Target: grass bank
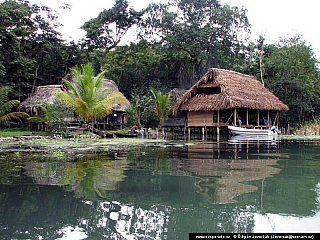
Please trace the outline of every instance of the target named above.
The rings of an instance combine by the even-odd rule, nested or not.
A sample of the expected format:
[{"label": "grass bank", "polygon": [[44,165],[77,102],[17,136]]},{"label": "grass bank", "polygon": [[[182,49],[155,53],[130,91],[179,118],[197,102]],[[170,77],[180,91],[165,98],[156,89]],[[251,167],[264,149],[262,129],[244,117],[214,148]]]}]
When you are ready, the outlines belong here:
[{"label": "grass bank", "polygon": [[32,131],[30,131],[24,128],[9,128],[7,129],[0,129],[0,137],[9,137],[20,136],[33,135]]}]

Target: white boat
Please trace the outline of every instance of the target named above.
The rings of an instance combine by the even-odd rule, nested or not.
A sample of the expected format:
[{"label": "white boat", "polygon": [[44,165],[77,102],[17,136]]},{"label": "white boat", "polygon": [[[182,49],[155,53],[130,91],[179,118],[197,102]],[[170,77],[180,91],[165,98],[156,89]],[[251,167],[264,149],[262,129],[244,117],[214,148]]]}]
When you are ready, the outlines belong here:
[{"label": "white boat", "polygon": [[252,129],[241,127],[232,126],[228,126],[228,128],[233,135],[277,135],[279,133],[278,130],[264,129]]}]

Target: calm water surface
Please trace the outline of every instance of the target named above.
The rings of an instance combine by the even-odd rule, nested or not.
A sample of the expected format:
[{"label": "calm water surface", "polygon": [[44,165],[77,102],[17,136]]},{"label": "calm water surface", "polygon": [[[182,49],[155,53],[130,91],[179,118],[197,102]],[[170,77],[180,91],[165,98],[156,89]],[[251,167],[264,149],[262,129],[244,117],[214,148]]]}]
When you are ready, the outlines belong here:
[{"label": "calm water surface", "polygon": [[320,232],[320,140],[240,139],[224,139],[217,142],[216,140],[168,141],[139,146],[111,149],[104,147],[90,149],[81,151],[60,149],[45,150],[22,144],[22,148],[2,147],[0,155],[0,239],[188,239],[188,232],[239,232],[243,233],[264,232]]}]

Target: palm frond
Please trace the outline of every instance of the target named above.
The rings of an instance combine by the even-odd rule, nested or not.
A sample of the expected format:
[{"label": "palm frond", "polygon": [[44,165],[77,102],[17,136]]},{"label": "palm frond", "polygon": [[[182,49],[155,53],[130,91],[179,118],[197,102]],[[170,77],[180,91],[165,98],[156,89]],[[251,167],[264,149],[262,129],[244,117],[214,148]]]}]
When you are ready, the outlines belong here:
[{"label": "palm frond", "polygon": [[2,116],[0,116],[0,124],[4,124],[9,121],[13,119],[19,119],[31,117],[26,113],[24,112],[13,112]]},{"label": "palm frond", "polygon": [[91,84],[94,78],[94,69],[92,64],[90,63],[86,64],[81,65],[82,71],[82,75],[81,79],[84,86],[87,86],[90,82]]},{"label": "palm frond", "polygon": [[14,107],[18,106],[20,102],[17,100],[11,100],[6,102],[5,103],[4,101],[0,107],[0,116],[4,115],[10,112]]},{"label": "palm frond", "polygon": [[39,116],[40,115],[37,115],[33,116],[26,119],[30,122],[46,122],[46,119]]},{"label": "palm frond", "polygon": [[67,93],[60,90],[56,91],[55,90],[54,94],[58,100],[59,100],[65,103],[67,107],[74,108],[75,104],[75,102],[74,98]]},{"label": "palm frond", "polygon": [[66,85],[69,90],[71,91],[74,96],[78,96],[79,95],[79,91],[76,85],[75,85],[66,79],[63,79],[63,81]]},{"label": "palm frond", "polygon": [[103,71],[94,78],[94,84],[95,88],[99,89],[100,88],[102,87],[103,82],[105,75],[105,71]]},{"label": "palm frond", "polygon": [[154,109],[155,113],[158,118],[159,122],[159,128],[163,127],[162,126],[163,121],[167,119],[168,115],[170,115],[171,111],[171,95],[169,94],[164,94],[160,91],[156,91],[154,88],[150,88],[150,90],[154,99]]},{"label": "palm frond", "polygon": [[86,123],[87,121],[90,116],[90,108],[89,108],[87,103],[80,98],[78,96],[75,100],[75,112],[79,115],[83,116],[85,121]]}]

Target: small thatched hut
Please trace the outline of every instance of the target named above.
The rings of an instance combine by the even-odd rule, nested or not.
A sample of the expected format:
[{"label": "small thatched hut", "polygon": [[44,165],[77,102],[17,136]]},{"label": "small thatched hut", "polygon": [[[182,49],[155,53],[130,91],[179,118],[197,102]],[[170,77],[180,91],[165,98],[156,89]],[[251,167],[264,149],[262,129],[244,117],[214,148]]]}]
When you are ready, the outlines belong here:
[{"label": "small thatched hut", "polygon": [[[130,104],[128,100],[128,104],[114,104],[112,108],[113,112],[113,113],[108,116],[107,119],[107,123],[110,124],[117,126],[117,125],[120,126],[123,124],[125,124],[125,111],[126,109]],[[103,87],[108,89],[109,91],[107,92],[112,93],[116,92],[120,94],[125,98],[125,97],[119,90],[116,83],[113,80],[105,79],[103,81]]]},{"label": "small thatched hut", "polygon": [[[58,85],[53,85],[37,86],[35,89],[34,93],[31,94],[26,100],[19,104],[18,109],[19,111],[23,111],[26,112],[31,116],[38,116],[43,117],[43,113],[41,108],[37,107],[39,106],[43,106],[44,107],[46,102],[47,103],[51,104],[54,102],[55,98],[54,92],[58,90],[65,90],[64,86],[61,84],[56,84]],[[48,128],[45,122],[41,118],[37,120],[31,120],[29,123],[29,129],[32,130],[38,130],[42,131]]]},{"label": "small thatched hut", "polygon": [[38,114],[39,114],[37,106],[42,105],[46,102],[51,104],[53,103],[55,98],[54,93],[54,91],[60,90],[64,90],[64,89],[63,85],[59,84],[55,85],[52,85],[38,86],[35,88],[35,92],[32,94],[24,101],[18,106],[19,111],[23,111],[27,112],[31,116]]},{"label": "small thatched hut", "polygon": [[273,125],[277,125],[279,118],[279,112],[289,110],[288,106],[281,102],[276,96],[263,86],[261,82],[255,77],[247,75],[237,72],[223,69],[211,68],[188,91],[175,106],[174,110],[174,114],[185,113],[187,120],[187,127],[222,127],[230,124],[235,125],[239,124],[246,127],[261,127]]}]

